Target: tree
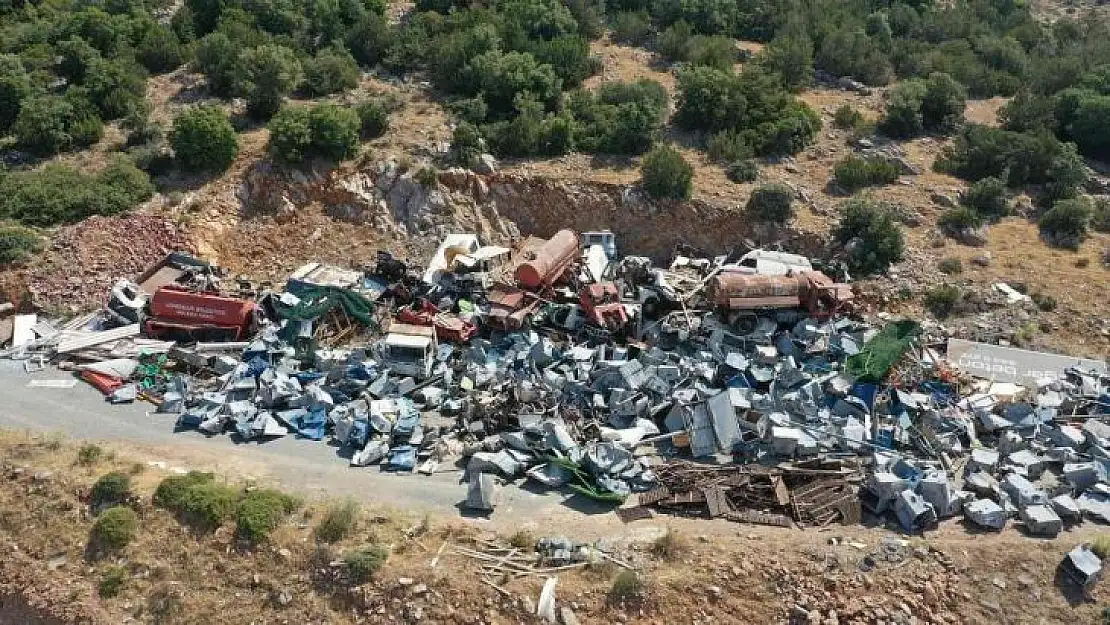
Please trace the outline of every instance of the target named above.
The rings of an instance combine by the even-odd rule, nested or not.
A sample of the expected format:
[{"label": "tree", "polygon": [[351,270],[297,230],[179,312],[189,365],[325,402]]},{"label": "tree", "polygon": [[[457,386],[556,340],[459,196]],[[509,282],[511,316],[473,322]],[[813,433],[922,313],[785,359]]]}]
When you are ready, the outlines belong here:
[{"label": "tree", "polygon": [[619,42],[634,45],[641,45],[646,42],[651,35],[651,19],[646,11],[624,11],[616,14],[612,20],[613,39]]},{"label": "tree", "polygon": [[1075,249],[1087,238],[1092,212],[1091,203],[1085,199],[1066,199],[1058,202],[1040,218],[1039,223],[1042,236],[1046,241],[1053,245]]},{"label": "tree", "polygon": [[841,207],[842,218],[834,232],[835,238],[848,249],[848,264],[852,272],[861,275],[867,275],[884,271],[890,264],[901,260],[904,253],[904,238],[902,232],[895,219],[892,207],[861,198],[848,200]]},{"label": "tree", "polygon": [[961,203],[987,218],[998,218],[1009,214],[1010,209],[1006,194],[1005,182],[998,177],[986,177],[972,184],[969,189],[961,198]]},{"label": "tree", "polygon": [[324,158],[339,161],[352,155],[357,151],[360,125],[358,114],[351,109],[328,103],[311,107],[295,106],[284,107],[270,122],[270,153],[277,159],[287,163],[296,164],[314,157]]},{"label": "tree", "polygon": [[88,66],[85,74],[84,85],[88,91],[90,100],[96,105],[102,119],[112,120],[127,116],[141,106],[141,102],[145,99],[146,87],[146,71],[132,61],[121,62],[96,59]]},{"label": "tree", "polygon": [[897,180],[901,173],[901,167],[896,163],[885,158],[877,157],[863,157],[852,154],[838,161],[834,167],[834,177],[837,183],[851,193],[868,186],[879,186],[888,184]]},{"label": "tree", "polygon": [[390,48],[394,38],[394,31],[390,29],[389,24],[383,16],[374,13],[370,13],[362,17],[350,30],[344,40],[353,57],[364,67],[372,67],[378,64],[386,55]]},{"label": "tree", "polygon": [[1073,138],[1079,149],[1084,155],[1099,159],[1105,159],[1110,157],[1110,96],[1090,95],[1081,100],[1072,120],[1067,126],[1067,134]]},{"label": "tree", "polygon": [[493,50],[472,58],[467,73],[471,86],[472,96],[481,93],[489,107],[489,114],[496,118],[503,118],[511,115],[515,110],[514,102],[518,94],[526,92],[546,107],[552,106],[558,99],[562,83],[551,66],[539,64],[530,53],[504,52]]},{"label": "tree", "polygon": [[205,75],[207,82],[208,88],[213,94],[223,97],[228,97],[234,92],[238,60],[242,49],[240,44],[232,41],[225,33],[219,32],[206,35],[196,45],[194,65],[198,71]]},{"label": "tree", "polygon": [[23,102],[32,93],[32,84],[30,78],[19,59],[14,55],[5,54],[0,56],[0,135],[5,134],[15,122]]},{"label": "tree", "polygon": [[159,24],[149,29],[137,45],[136,55],[145,68],[155,75],[172,70],[180,66],[185,60],[185,53],[177,36],[171,29]]},{"label": "tree", "polygon": [[312,138],[311,153],[316,156],[336,161],[344,160],[357,152],[359,139],[360,121],[356,111],[329,103],[323,103],[312,108],[309,117],[309,126]]},{"label": "tree", "polygon": [[170,141],[177,159],[185,169],[192,171],[222,172],[228,168],[234,160],[238,152],[238,139],[234,128],[223,111],[215,107],[199,107],[185,111],[175,119],[170,137]]},{"label": "tree", "polygon": [[956,129],[963,122],[967,96],[966,89],[947,74],[941,73],[932,73],[926,82],[926,89],[920,105],[921,120],[925,129],[934,132],[948,133]]},{"label": "tree", "polygon": [[882,133],[894,138],[904,139],[918,136],[924,129],[924,123],[921,112],[921,108],[927,89],[925,82],[918,79],[911,79],[902,82],[894,87],[889,93],[885,115],[878,124],[878,128]]},{"label": "tree", "polygon": [[357,62],[351,54],[341,47],[327,49],[319,53],[305,65],[305,89],[310,95],[321,96],[348,90],[357,86],[360,74]]},{"label": "tree", "polygon": [[74,147],[79,147],[95,143],[102,135],[103,125],[96,113],[95,107],[85,98],[79,89],[71,88],[65,97],[47,94],[31,96],[24,100],[12,128],[12,132],[20,148],[40,156],[47,156]]},{"label": "tree", "polygon": [[239,56],[239,71],[236,90],[247,98],[247,113],[258,119],[268,119],[280,109],[284,99],[300,83],[302,74],[301,65],[292,49],[279,45],[266,44],[242,52]]},{"label": "tree", "polygon": [[675,149],[666,145],[659,145],[648,153],[644,158],[642,164],[642,180],[644,188],[651,197],[656,198],[679,199],[689,199],[692,191],[693,169]]},{"label": "tree", "polygon": [[453,132],[451,146],[452,157],[455,162],[465,167],[473,167],[477,162],[484,149],[484,144],[478,128],[472,124],[463,122],[456,126]]},{"label": "tree", "polygon": [[814,53],[812,41],[803,31],[796,34],[785,34],[777,36],[757,56],[757,62],[768,72],[778,74],[782,79],[783,85],[787,88],[795,91],[810,85],[813,80],[813,63]]},{"label": "tree", "polygon": [[355,109],[360,121],[360,134],[363,139],[372,139],[382,136],[388,128],[388,118],[389,114],[385,107],[378,101],[373,100],[360,103]]},{"label": "tree", "polygon": [[786,224],[794,215],[793,202],[795,194],[794,190],[784,184],[772,183],[760,186],[753,192],[747,204],[747,210],[751,212],[761,220],[779,224]]},{"label": "tree", "polygon": [[56,69],[59,74],[69,80],[71,84],[80,84],[84,82],[86,71],[92,63],[102,59],[100,52],[85,40],[78,37],[73,37],[58,43],[56,49],[59,59]]}]

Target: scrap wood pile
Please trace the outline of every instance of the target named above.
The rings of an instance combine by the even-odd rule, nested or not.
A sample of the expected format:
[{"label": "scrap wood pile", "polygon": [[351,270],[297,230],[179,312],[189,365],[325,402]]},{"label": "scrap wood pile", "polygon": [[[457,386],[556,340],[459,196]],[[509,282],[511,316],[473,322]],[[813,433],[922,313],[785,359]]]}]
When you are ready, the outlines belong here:
[{"label": "scrap wood pile", "polygon": [[[150,401],[179,429],[260,442],[289,435],[337,444],[352,466],[411,473],[464,472],[469,509],[493,511],[503,483],[520,480],[618,505],[635,495],[638,505],[620,509],[630,519],[657,511],[757,523],[815,525],[858,522],[862,514],[890,515],[911,532],[931,527],[941,518],[963,515],[970,523],[997,529],[1016,516],[1030,533],[1050,535],[1085,517],[1110,522],[1110,383],[1104,363],[974,344],[935,341],[914,321],[854,316],[852,290],[797,255],[761,250],[710,258],[678,254],[665,269],[643,257],[618,255],[613,234],[560,232],[546,240],[529,238],[513,248],[483,245],[473,235],[450,235],[420,270],[384,253],[359,271],[310,262],[277,287],[233,280],[204,261],[180,252],[111,288],[102,312],[61,323],[8,309],[0,318],[0,337],[12,343],[5,353],[36,375],[50,363],[72,370],[115,402]],[[35,380],[41,388],[61,387],[57,380]]]},{"label": "scrap wood pile", "polygon": [[[792,520],[798,524],[822,526],[836,521],[844,524],[859,523],[861,516],[858,487],[864,475],[855,462],[846,463],[811,460],[770,467],[759,465],[708,466],[687,461],[674,461],[658,470],[658,487],[638,496],[638,506],[654,508],[663,512],[769,525],[790,526]],[[626,509],[622,514],[639,516],[636,512]]]}]

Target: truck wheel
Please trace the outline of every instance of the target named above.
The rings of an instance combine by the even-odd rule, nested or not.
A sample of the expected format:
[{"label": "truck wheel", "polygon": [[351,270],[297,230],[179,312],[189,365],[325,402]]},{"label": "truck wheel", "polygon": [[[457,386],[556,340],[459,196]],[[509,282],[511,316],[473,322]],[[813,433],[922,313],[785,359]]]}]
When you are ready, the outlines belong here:
[{"label": "truck wheel", "polygon": [[758,316],[751,314],[742,314],[737,316],[732,325],[736,334],[743,335],[752,334],[758,325]]}]

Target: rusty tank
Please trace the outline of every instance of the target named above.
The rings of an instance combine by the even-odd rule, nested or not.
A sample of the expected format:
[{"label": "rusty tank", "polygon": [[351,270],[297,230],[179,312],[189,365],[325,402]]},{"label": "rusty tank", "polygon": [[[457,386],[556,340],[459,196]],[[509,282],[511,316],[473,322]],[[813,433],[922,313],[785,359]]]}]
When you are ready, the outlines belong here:
[{"label": "rusty tank", "polygon": [[581,255],[579,235],[572,230],[561,230],[533,252],[527,253],[526,260],[518,265],[514,273],[514,278],[521,287],[532,290],[539,290],[552,285],[560,279],[566,271]]},{"label": "rusty tank", "polygon": [[818,271],[803,271],[784,276],[759,275],[736,273],[722,273],[712,278],[708,284],[707,293],[713,305],[726,310],[740,310],[805,308],[814,312],[823,311],[830,312],[839,310],[851,301],[852,293],[849,285],[835,283],[826,275]]}]

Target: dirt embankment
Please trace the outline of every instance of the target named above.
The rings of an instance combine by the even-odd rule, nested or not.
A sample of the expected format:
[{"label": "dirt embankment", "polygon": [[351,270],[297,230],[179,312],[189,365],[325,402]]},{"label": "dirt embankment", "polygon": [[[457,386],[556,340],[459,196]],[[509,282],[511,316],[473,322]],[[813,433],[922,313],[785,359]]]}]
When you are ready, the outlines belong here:
[{"label": "dirt embankment", "polygon": [[408,247],[435,246],[440,235],[454,231],[472,231],[493,242],[504,242],[525,234],[546,237],[563,228],[585,231],[607,229],[616,233],[622,253],[648,256],[666,262],[680,244],[714,254],[736,247],[746,240],[759,245],[779,245],[804,254],[822,254],[826,245],[825,237],[791,228],[776,227],[749,219],[741,209],[697,199],[686,201],[659,201],[650,199],[634,186],[592,181],[569,181],[515,174],[481,175],[457,168],[438,172],[435,185],[415,171],[402,171],[393,160],[315,175],[290,172],[267,165],[256,167],[246,175],[239,192],[244,219],[238,228],[256,229],[297,220],[321,211],[335,220],[366,228],[378,239],[408,240]]}]

